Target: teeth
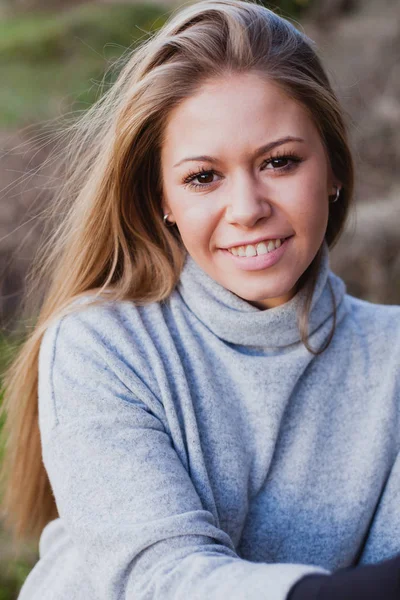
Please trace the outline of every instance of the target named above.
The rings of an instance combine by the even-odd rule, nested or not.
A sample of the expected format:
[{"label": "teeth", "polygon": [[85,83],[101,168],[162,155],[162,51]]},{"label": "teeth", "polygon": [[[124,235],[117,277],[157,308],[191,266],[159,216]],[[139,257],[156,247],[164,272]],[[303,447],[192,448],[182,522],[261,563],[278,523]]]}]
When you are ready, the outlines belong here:
[{"label": "teeth", "polygon": [[276,240],[270,240],[267,244],[263,242],[257,244],[256,246],[252,245],[234,247],[229,249],[230,252],[236,256],[249,257],[265,254],[274,250],[282,245],[280,238]]},{"label": "teeth", "polygon": [[250,245],[249,244],[246,248],[245,253],[246,257],[256,256],[257,254],[256,248],[254,246]]},{"label": "teeth", "polygon": [[257,254],[259,255],[268,253],[268,249],[266,244],[264,242],[260,242],[262,243],[257,244]]}]

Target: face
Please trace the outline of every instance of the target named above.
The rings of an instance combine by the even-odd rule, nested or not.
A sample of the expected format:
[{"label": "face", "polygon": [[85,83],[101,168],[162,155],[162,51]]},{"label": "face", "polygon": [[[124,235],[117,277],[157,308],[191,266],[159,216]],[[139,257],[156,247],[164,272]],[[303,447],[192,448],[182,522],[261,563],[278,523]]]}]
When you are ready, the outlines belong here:
[{"label": "face", "polygon": [[161,152],[162,198],[163,213],[169,213],[168,221],[175,221],[186,249],[201,268],[218,283],[259,308],[270,308],[288,301],[296,292],[296,283],[312,261],[323,241],[328,221],[329,195],[334,195],[339,182],[333,179],[325,150],[317,130],[304,108],[284,94],[277,86],[254,73],[245,73],[206,82],[196,94],[186,99],[168,115]]}]

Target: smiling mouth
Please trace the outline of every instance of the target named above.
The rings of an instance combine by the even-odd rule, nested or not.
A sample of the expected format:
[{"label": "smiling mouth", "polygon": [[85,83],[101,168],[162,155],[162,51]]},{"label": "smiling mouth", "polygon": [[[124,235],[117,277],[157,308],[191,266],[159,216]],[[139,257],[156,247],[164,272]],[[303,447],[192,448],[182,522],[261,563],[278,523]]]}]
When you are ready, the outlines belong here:
[{"label": "smiling mouth", "polygon": [[284,241],[293,236],[291,236],[284,238],[280,238],[273,240],[267,240],[260,242],[256,244],[251,244],[227,248],[227,251],[235,256],[244,257],[251,257],[260,255],[264,255],[274,251],[280,247],[284,242]]}]

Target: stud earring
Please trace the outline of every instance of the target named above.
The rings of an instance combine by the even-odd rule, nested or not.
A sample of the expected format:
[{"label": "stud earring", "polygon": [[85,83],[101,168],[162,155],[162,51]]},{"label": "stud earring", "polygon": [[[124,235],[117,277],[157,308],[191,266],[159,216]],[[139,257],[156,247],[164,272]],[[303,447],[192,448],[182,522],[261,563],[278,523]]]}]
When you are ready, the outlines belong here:
[{"label": "stud earring", "polygon": [[337,188],[336,195],[334,199],[329,202],[334,203],[339,199],[340,192],[341,190],[338,186]]},{"label": "stud earring", "polygon": [[164,225],[165,223],[166,227],[171,227],[175,225],[175,222],[166,221],[170,213],[168,213],[163,216]]}]

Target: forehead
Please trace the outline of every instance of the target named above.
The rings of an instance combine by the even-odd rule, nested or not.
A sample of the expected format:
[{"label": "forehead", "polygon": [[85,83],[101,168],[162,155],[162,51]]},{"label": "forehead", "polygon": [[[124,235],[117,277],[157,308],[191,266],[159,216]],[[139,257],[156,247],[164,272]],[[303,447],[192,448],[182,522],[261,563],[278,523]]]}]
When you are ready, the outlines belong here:
[{"label": "forehead", "polygon": [[303,137],[311,143],[317,142],[318,133],[305,108],[285,94],[277,85],[254,73],[228,75],[221,79],[213,79],[203,84],[197,92],[172,110],[168,117],[164,136],[163,153],[174,160],[189,152],[228,152],[249,152],[271,140],[288,135]]}]

